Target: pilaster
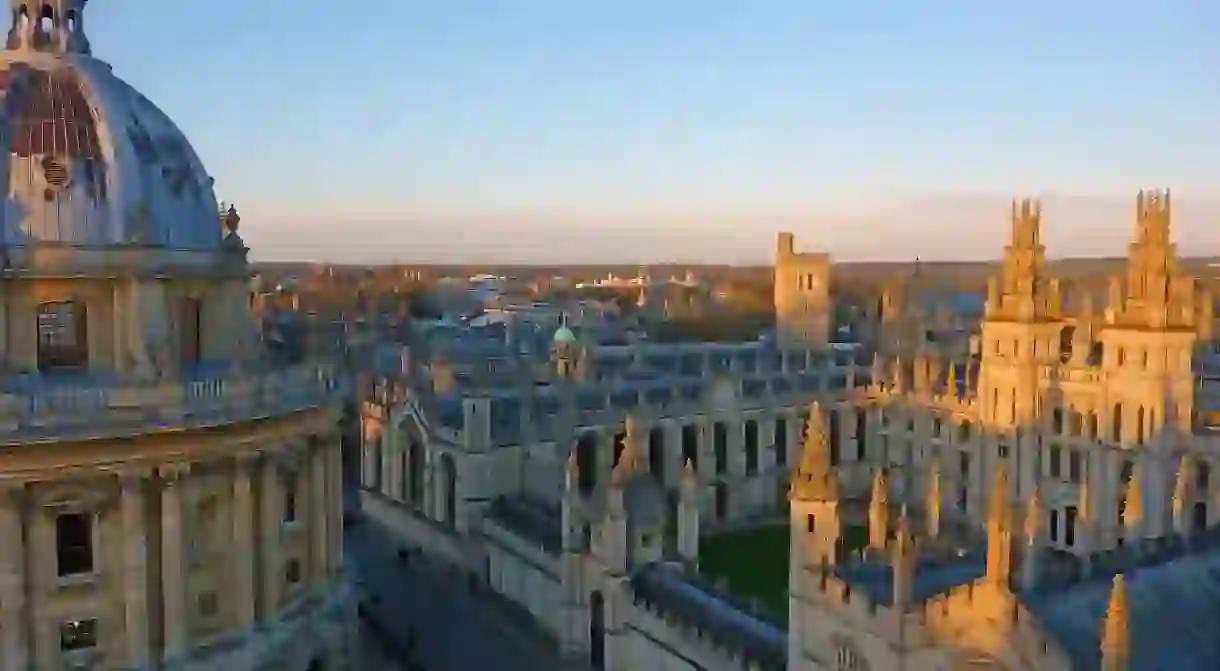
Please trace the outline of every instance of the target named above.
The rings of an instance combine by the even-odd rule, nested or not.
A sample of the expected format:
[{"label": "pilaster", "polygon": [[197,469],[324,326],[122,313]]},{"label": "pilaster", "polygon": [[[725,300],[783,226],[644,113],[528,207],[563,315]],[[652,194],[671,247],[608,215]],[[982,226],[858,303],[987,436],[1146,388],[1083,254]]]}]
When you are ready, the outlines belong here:
[{"label": "pilaster", "polygon": [[119,474],[120,486],[121,525],[123,537],[123,603],[126,659],[129,666],[138,666],[148,663],[152,656],[149,628],[149,523],[148,496],[150,481],[152,474],[151,469],[136,469]]},{"label": "pilaster", "polygon": [[31,662],[29,632],[27,628],[26,569],[25,514],[26,500],[24,484],[4,482],[0,487],[0,529],[4,542],[0,547],[0,641],[2,645],[2,667],[8,671],[26,671]]},{"label": "pilaster", "polygon": [[[314,577],[319,582],[324,582],[331,571],[331,556],[329,551],[328,526],[332,511],[327,493],[328,488],[327,465],[327,449],[322,441],[311,441],[308,456],[311,473],[310,482],[311,519],[307,519],[308,528],[313,549],[314,560],[310,563],[314,568]],[[403,476],[400,470],[399,479]]]},{"label": "pilaster", "polygon": [[342,556],[343,514],[345,510],[343,486],[341,438],[334,437],[332,446],[325,451],[326,458],[328,465],[327,479],[329,488],[328,493],[331,514],[328,518],[328,524],[329,536],[328,547],[331,554],[330,564],[334,570],[342,566]]},{"label": "pilaster", "polygon": [[255,542],[257,523],[254,493],[254,475],[260,462],[258,453],[249,452],[237,455],[234,466],[232,518],[235,603],[235,611],[238,627],[249,628],[255,624],[257,619],[257,550]]},{"label": "pilaster", "polygon": [[158,469],[162,484],[161,501],[161,529],[162,589],[165,653],[166,659],[178,658],[188,650],[189,634],[187,600],[188,592],[183,516],[184,490],[188,481],[189,466],[185,464],[176,464]]},{"label": "pilaster", "polygon": [[261,567],[259,578],[261,585],[260,616],[264,623],[275,617],[278,611],[283,592],[283,554],[282,541],[283,489],[278,472],[278,467],[274,460],[269,458],[262,461],[259,467],[260,536],[261,546],[259,555]]}]

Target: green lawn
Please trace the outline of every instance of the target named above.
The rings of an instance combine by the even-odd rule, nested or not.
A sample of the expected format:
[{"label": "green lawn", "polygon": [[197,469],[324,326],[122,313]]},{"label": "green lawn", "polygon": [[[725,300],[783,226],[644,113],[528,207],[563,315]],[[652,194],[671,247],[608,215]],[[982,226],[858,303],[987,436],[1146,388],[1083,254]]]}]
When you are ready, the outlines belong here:
[{"label": "green lawn", "polygon": [[[701,541],[699,560],[700,573],[710,581],[726,579],[731,593],[744,599],[757,599],[762,609],[773,618],[786,623],[788,611],[787,599],[789,560],[789,527],[785,524],[775,524],[751,529],[723,534]],[[868,528],[861,526],[849,526],[844,529],[843,550],[851,552],[868,546]]]}]

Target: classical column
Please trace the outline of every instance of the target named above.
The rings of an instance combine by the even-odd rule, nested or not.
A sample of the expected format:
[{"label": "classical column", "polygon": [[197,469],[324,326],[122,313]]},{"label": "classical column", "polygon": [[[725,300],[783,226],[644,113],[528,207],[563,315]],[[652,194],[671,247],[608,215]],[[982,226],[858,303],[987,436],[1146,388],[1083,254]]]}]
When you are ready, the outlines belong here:
[{"label": "classical column", "polygon": [[329,536],[329,550],[331,554],[331,560],[330,565],[334,568],[341,567],[343,558],[342,551],[343,513],[345,509],[344,494],[344,483],[342,475],[342,459],[341,438],[335,438],[334,443],[329,449],[325,450],[328,466],[328,474],[330,506],[331,514],[328,518]]},{"label": "classical column", "polygon": [[0,667],[13,671],[26,671],[31,662],[26,616],[26,545],[24,539],[24,518],[25,498],[24,483],[5,483],[0,491],[0,536],[5,540],[0,546],[0,642],[0,659],[3,663]]},{"label": "classical column", "polygon": [[124,630],[128,665],[134,667],[147,664],[151,657],[149,629],[149,583],[148,548],[149,538],[147,489],[151,472],[147,470],[136,470],[121,473],[119,477],[121,490],[121,526],[122,530]]},{"label": "classical column", "polygon": [[329,520],[332,515],[327,494],[328,485],[327,470],[327,449],[324,443],[319,440],[312,441],[308,453],[308,462],[311,470],[310,485],[310,495],[312,519],[307,520],[310,540],[313,546],[314,561],[312,563],[316,580],[320,582],[325,580],[330,572],[331,557],[329,552],[328,527]]},{"label": "classical column", "polygon": [[260,494],[261,510],[261,522],[260,526],[262,547],[260,580],[262,585],[261,618],[265,621],[275,616],[278,612],[283,590],[282,541],[283,491],[276,462],[273,458],[261,462]]},{"label": "classical column", "polygon": [[187,599],[187,573],[183,516],[184,492],[189,466],[184,463],[158,469],[162,479],[161,533],[162,589],[165,651],[166,660],[176,658],[187,651],[189,641]]},{"label": "classical column", "polygon": [[249,628],[255,625],[257,618],[257,596],[256,568],[257,554],[255,545],[256,513],[253,491],[252,471],[257,468],[259,454],[248,452],[237,455],[234,468],[232,518],[235,603],[235,610],[239,627]]}]

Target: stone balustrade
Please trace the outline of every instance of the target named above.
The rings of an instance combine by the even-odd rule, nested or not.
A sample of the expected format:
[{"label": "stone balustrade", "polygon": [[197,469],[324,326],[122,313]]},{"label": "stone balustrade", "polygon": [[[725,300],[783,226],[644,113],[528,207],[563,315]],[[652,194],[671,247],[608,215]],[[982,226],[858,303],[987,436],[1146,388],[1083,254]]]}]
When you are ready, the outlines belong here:
[{"label": "stone balustrade", "polygon": [[150,380],[74,378],[62,381],[49,377],[12,377],[0,383],[0,444],[91,438],[119,437],[148,430],[212,425],[276,415],[320,405],[342,391],[344,382],[331,365],[303,364],[279,369],[227,370],[174,379]]}]

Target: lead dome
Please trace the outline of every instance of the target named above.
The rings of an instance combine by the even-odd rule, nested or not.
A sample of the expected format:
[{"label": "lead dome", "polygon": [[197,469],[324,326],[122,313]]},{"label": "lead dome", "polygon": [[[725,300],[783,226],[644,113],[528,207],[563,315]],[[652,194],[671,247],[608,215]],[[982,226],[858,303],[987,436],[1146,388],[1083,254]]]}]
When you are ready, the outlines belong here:
[{"label": "lead dome", "polygon": [[11,247],[48,243],[76,248],[131,245],[183,250],[218,250],[225,240],[211,179],[184,134],[153,102],[113,74],[110,65],[94,58],[83,27],[85,0],[11,1],[11,25],[4,50],[0,52],[0,89],[7,121],[0,129],[0,136],[9,145],[8,190],[0,242]]}]

